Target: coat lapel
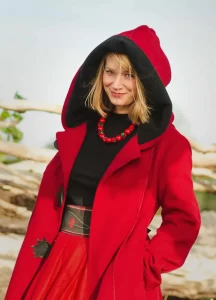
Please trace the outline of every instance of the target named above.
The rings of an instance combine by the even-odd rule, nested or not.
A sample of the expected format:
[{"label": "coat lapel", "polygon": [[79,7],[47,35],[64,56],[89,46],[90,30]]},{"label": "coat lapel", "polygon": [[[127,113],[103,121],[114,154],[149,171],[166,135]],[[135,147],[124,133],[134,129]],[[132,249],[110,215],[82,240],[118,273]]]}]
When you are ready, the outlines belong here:
[{"label": "coat lapel", "polygon": [[86,131],[86,123],[82,123],[81,125],[75,128],[69,128],[66,130],[62,132],[58,132],[56,135],[59,152],[62,165],[64,180],[64,191],[66,195],[67,184],[68,186],[68,181],[73,165],[78,154],[85,137]]},{"label": "coat lapel", "polygon": [[126,145],[122,148],[120,152],[118,152],[114,159],[104,174],[102,181],[103,182],[112,174],[122,167],[127,164],[131,161],[139,158],[140,156],[140,148],[138,144],[138,139],[136,134],[132,139],[130,139]]},{"label": "coat lapel", "polygon": [[[137,138],[135,135],[121,150],[116,156],[105,173],[97,189],[94,201],[91,224],[89,247],[89,291],[90,295],[94,295],[93,300],[104,273],[110,264],[115,258],[119,250],[130,235],[138,220],[145,194],[148,178],[149,171],[152,165],[153,148],[145,149],[145,153],[141,153]],[[127,165],[127,169],[123,167]],[[143,235],[145,239],[145,231]]]}]

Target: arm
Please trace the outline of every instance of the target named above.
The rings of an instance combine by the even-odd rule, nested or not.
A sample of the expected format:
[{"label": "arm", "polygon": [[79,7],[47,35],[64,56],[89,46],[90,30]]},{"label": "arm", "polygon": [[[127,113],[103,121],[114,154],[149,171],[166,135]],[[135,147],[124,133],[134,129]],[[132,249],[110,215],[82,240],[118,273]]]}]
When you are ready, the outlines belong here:
[{"label": "arm", "polygon": [[56,233],[58,225],[58,219],[57,217],[59,214],[58,210],[60,210],[55,203],[56,203],[56,194],[57,190],[60,185],[61,169],[59,154],[57,153],[48,165],[45,171],[41,182],[37,199],[32,215],[30,219],[25,237],[18,256],[8,288],[5,300],[20,300],[36,273],[42,261],[42,257],[35,258],[32,246],[36,244],[38,239],[42,240],[44,238],[51,244]]},{"label": "arm", "polygon": [[198,235],[201,223],[200,218],[200,210],[194,193],[191,169],[192,171],[192,163],[191,148],[189,143],[183,136],[179,135],[165,155],[160,169],[158,181],[158,193],[159,199],[162,209],[162,223],[156,234],[151,240],[147,241],[145,258],[144,261],[146,289],[151,289],[157,286],[161,283],[161,273],[172,271],[182,266],[186,259],[188,254]]}]

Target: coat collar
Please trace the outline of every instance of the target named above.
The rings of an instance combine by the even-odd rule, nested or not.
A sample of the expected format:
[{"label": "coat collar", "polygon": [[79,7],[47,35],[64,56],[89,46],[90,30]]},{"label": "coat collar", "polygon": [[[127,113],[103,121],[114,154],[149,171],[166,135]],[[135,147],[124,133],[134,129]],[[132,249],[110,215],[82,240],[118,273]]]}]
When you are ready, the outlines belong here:
[{"label": "coat collar", "polygon": [[[76,158],[78,154],[85,137],[87,127],[85,122],[80,125],[74,128],[67,128],[65,131],[59,132],[56,135],[58,148],[64,172],[64,180],[65,184],[67,184],[70,173]],[[106,171],[103,176],[102,181],[104,181],[112,174],[122,167],[130,162],[130,161],[135,160],[140,158],[141,150],[145,150],[153,145],[152,141],[139,145],[138,140],[138,136],[136,135],[130,139],[123,148],[119,151]]]}]

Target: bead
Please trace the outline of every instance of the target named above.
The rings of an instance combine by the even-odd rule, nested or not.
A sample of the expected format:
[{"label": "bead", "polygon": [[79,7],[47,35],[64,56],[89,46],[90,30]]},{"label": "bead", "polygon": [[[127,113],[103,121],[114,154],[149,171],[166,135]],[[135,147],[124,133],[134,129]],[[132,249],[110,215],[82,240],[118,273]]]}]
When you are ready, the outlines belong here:
[{"label": "bead", "polygon": [[98,134],[101,140],[105,142],[106,143],[115,143],[120,141],[124,139],[133,131],[135,127],[135,123],[133,121],[132,123],[129,127],[125,129],[126,130],[115,137],[106,137],[104,133],[104,125],[106,121],[106,118],[101,117],[98,123]]},{"label": "bead", "polygon": [[105,123],[106,119],[105,121],[105,118],[100,118],[99,122],[101,123]]},{"label": "bead", "polygon": [[122,139],[122,137],[123,136],[120,135],[116,136],[116,140],[119,141],[123,140]]},{"label": "bead", "polygon": [[129,129],[126,129],[125,132],[128,136],[131,132]]}]

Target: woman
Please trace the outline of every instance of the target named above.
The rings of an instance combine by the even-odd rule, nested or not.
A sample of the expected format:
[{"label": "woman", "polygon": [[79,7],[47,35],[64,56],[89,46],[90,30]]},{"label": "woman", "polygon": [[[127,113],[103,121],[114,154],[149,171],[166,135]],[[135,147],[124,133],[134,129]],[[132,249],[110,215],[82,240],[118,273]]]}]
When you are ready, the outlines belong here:
[{"label": "woman", "polygon": [[[165,88],[171,80],[171,72],[169,62],[161,48],[159,40],[154,30],[145,25],[112,37],[105,41],[90,53],[73,80],[63,108],[62,121],[65,131],[57,133],[56,146],[59,150],[45,170],[36,204],[30,221],[25,239],[21,248],[6,296],[6,300],[32,299],[121,300],[162,299],[160,287],[162,273],[169,272],[182,266],[198,234],[200,226],[200,211],[194,194],[191,173],[192,164],[190,143],[172,125],[173,120],[172,105]],[[162,223],[155,236],[150,240],[147,233],[149,224],[160,206],[162,207]]]}]

